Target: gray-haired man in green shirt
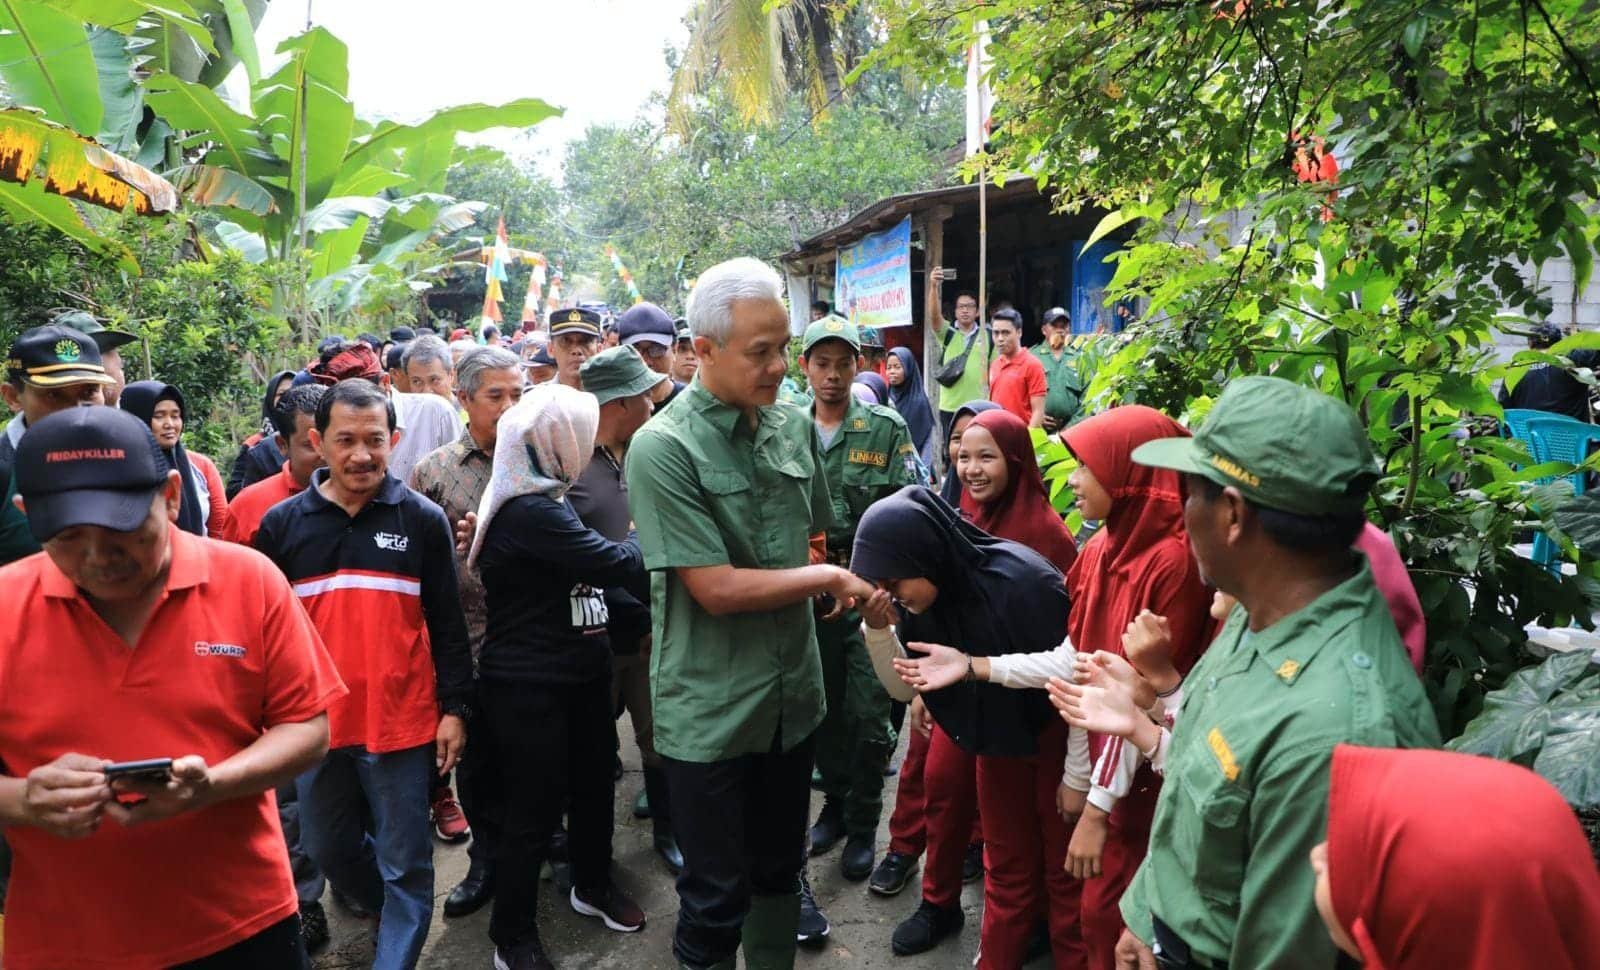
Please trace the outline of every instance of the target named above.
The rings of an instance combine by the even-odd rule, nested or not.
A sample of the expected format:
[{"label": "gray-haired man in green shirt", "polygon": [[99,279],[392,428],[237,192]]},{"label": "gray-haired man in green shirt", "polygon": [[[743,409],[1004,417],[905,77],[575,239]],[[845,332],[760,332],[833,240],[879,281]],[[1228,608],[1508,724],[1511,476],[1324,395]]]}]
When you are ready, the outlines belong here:
[{"label": "gray-haired man in green shirt", "polygon": [[811,600],[830,594],[842,610],[874,590],[841,567],[813,560],[812,541],[830,527],[832,506],[812,419],[802,410],[775,402],[787,367],[788,325],[779,275],[758,260],[737,258],[702,273],[686,307],[700,367],[695,381],[634,436],[625,467],[631,509],[652,581],[654,644],[651,663],[656,749],[662,757],[684,868],[676,884],[681,901],[673,953],[685,967],[731,968],[741,944],[750,968],[785,968],[793,966],[815,732],[826,712]]},{"label": "gray-haired man in green shirt", "polygon": [[1193,438],[1161,439],[1136,449],[1134,461],[1184,472],[1188,488],[1184,518],[1194,554],[1207,581],[1240,601],[1215,641],[1186,678],[1181,708],[1165,756],[1165,781],[1156,810],[1148,854],[1120,904],[1128,929],[1118,947],[1118,967],[1334,968],[1337,953],[1315,910],[1309,851],[1325,837],[1331,752],[1340,742],[1379,747],[1434,747],[1440,743],[1436,721],[1364,558],[1350,548],[1364,522],[1362,508],[1377,471],[1364,429],[1348,406],[1319,392],[1273,377],[1247,377],[1232,381]]}]

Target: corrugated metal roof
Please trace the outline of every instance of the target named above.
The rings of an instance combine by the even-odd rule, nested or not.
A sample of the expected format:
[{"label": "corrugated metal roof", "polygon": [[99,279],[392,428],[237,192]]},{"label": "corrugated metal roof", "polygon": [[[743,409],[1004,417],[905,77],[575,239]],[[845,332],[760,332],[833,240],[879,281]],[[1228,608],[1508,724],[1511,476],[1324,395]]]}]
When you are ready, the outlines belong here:
[{"label": "corrugated metal roof", "polygon": [[[853,241],[863,235],[886,227],[909,213],[924,210],[946,202],[976,203],[980,186],[973,184],[943,187],[887,197],[869,206],[839,225],[823,231],[803,241],[798,249],[783,256],[784,260],[791,261],[817,255]],[[1012,176],[1000,187],[990,186],[989,195],[990,202],[1009,200],[1021,195],[1038,194],[1034,180],[1024,176]]]}]

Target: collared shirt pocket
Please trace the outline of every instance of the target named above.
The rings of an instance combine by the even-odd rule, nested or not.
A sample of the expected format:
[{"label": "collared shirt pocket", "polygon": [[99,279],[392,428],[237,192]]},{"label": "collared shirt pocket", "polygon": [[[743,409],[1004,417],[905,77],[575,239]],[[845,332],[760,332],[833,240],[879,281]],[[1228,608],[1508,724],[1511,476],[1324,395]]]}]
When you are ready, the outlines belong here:
[{"label": "collared shirt pocket", "polygon": [[1194,847],[1192,880],[1196,892],[1209,899],[1230,906],[1238,904],[1248,853],[1248,819],[1249,793],[1235,773],[1231,780],[1228,771],[1211,753],[1196,752],[1196,756],[1183,772],[1180,781],[1182,792],[1189,805],[1175,817],[1180,827],[1188,829],[1181,836],[1181,844]]}]

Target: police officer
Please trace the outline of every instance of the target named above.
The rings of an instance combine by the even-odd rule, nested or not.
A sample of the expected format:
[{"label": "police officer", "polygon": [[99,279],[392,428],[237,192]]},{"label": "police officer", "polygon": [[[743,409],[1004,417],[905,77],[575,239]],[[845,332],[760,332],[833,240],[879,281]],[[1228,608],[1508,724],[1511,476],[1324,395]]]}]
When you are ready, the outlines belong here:
[{"label": "police officer", "polygon": [[[870,875],[874,859],[874,838],[882,811],[882,770],[894,743],[890,720],[891,701],[876,677],[861,634],[859,615],[852,609],[834,620],[819,621],[817,633],[828,712],[817,735],[817,761],[826,801],[811,832],[811,854],[821,855],[845,838],[840,870],[848,880],[859,881]],[[826,533],[827,562],[847,568],[857,522],[870,504],[920,480],[915,451],[905,420],[891,407],[861,403],[851,392],[851,385],[863,363],[861,338],[857,326],[837,316],[828,316],[809,325],[802,339],[801,363],[814,394],[812,408],[833,507],[833,525]]]},{"label": "police officer", "polygon": [[1154,818],[1148,854],[1120,904],[1128,928],[1118,946],[1118,967],[1220,967],[1334,967],[1336,951],[1317,915],[1309,851],[1325,837],[1331,751],[1339,742],[1376,747],[1434,747],[1440,742],[1437,724],[1364,556],[1350,547],[1364,523],[1363,504],[1377,472],[1366,434],[1352,410],[1331,397],[1275,377],[1245,377],[1231,382],[1193,438],[1160,439],[1134,450],[1134,461],[1186,473],[1185,527],[1203,577],[1239,603],[1184,685],[1184,699],[1169,743],[1148,752],[1167,775]]}]

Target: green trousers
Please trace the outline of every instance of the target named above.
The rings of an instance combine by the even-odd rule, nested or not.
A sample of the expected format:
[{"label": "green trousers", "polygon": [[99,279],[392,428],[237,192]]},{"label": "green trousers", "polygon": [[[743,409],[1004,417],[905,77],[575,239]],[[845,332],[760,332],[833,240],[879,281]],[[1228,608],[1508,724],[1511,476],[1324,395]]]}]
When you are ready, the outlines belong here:
[{"label": "green trousers", "polygon": [[877,830],[883,807],[884,766],[896,743],[890,722],[891,700],[875,674],[861,633],[859,615],[852,610],[836,621],[818,621],[817,634],[828,711],[817,733],[816,760],[825,796],[842,810],[845,828],[848,835],[871,835]]}]

